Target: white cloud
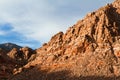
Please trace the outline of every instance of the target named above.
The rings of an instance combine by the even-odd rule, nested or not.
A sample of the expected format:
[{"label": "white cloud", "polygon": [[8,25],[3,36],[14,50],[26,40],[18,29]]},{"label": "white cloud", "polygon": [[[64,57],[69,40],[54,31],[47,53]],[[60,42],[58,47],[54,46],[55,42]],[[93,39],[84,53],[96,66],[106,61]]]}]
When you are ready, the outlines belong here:
[{"label": "white cloud", "polygon": [[[51,0],[52,1],[48,0],[0,0],[0,19],[1,19],[0,23],[10,23],[12,26],[14,31],[18,32],[22,34],[29,39],[38,40],[36,41],[44,42],[48,41],[49,38],[54,34],[60,31],[65,31],[67,27],[68,27],[72,24],[78,19],[82,17],[80,16],[78,17],[78,13],[80,15],[80,14],[79,9],[76,9],[79,12],[75,13],[74,14],[74,10],[72,10],[71,5],[75,6],[73,5],[78,2],[75,2],[74,4],[74,0],[70,1],[71,0],[64,1],[66,0],[55,0],[57,1]],[[5,33],[1,32],[0,32],[1,35]],[[77,16],[73,16],[72,13],[75,15]],[[78,7],[79,8],[78,5],[74,8]],[[69,12],[65,11],[68,10]],[[63,8],[66,7],[66,9]]]},{"label": "white cloud", "polygon": [[0,30],[0,35],[2,35],[2,36],[7,34],[5,32]]},{"label": "white cloud", "polygon": [[[52,5],[47,2],[47,0],[1,0],[0,3],[0,17],[2,21],[2,22],[6,23],[10,23],[14,29],[13,30],[18,32],[22,34],[29,39],[32,39],[43,42],[47,40],[49,40],[47,39],[51,37],[50,36],[61,30],[63,30],[63,27],[61,27],[62,25],[57,24],[56,20],[54,20],[54,16],[52,16],[52,12],[53,13],[55,9]],[[3,34],[2,31],[1,34]]]}]

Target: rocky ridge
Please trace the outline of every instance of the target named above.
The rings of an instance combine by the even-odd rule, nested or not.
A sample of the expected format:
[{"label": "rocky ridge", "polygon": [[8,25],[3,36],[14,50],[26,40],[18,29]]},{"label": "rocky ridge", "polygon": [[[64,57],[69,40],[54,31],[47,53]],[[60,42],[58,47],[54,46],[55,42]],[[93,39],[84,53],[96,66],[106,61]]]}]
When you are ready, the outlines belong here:
[{"label": "rocky ridge", "polygon": [[53,36],[49,42],[44,44],[41,48],[35,50],[35,54],[32,54],[30,60],[26,64],[19,68],[21,70],[17,70],[20,72],[15,73],[14,76],[13,76],[8,79],[13,80],[63,80],[119,80],[120,78],[120,5],[120,0],[115,0],[114,2],[105,6],[101,8],[96,11],[87,14],[84,19],[80,20],[74,25],[67,30],[66,33],[60,32]]}]

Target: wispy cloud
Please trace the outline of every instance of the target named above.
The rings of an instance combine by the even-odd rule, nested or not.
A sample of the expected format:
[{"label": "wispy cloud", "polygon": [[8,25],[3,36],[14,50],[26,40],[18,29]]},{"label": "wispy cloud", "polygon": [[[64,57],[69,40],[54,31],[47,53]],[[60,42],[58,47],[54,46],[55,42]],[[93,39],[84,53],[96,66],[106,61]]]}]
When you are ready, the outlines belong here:
[{"label": "wispy cloud", "polygon": [[[11,25],[12,29],[13,32],[17,32],[18,33],[26,38],[26,40],[34,40],[42,43],[48,41],[52,35],[60,31],[65,31],[65,30],[79,19],[83,17],[87,12],[87,11],[95,9],[96,9],[98,5],[98,7],[103,5],[108,2],[110,2],[113,0],[93,0],[92,2],[89,0],[85,1],[77,0],[0,0],[0,24],[10,23],[8,24]],[[5,33],[1,31],[0,30],[0,35],[2,35]],[[94,5],[93,3],[94,1]],[[84,10],[83,8],[84,6]],[[93,7],[90,7],[91,6]],[[93,8],[94,7],[96,8]]]},{"label": "wispy cloud", "polygon": [[51,15],[54,11],[54,7],[52,7],[50,3],[49,5],[48,2],[44,0],[25,0],[27,1],[23,0],[20,1],[16,0],[7,1],[9,0],[3,0],[5,1],[0,1],[1,5],[0,3],[0,8],[1,14],[0,12],[0,17],[2,20],[2,22],[9,23],[10,23],[13,28],[13,32],[14,31],[18,32],[24,35],[25,36],[30,39],[30,38],[33,39],[38,40],[42,42],[46,40],[47,37],[48,39],[48,36],[52,35],[59,31],[59,30],[63,30],[63,28],[61,28],[59,24],[57,26],[57,22],[53,19],[51,18],[55,18]]},{"label": "wispy cloud", "polygon": [[9,24],[8,23],[0,25],[0,43],[6,43],[11,42],[17,44],[21,46],[28,46],[35,49],[36,48],[37,48],[41,46],[40,42],[37,41],[32,39],[28,39],[23,35],[18,32],[17,32],[13,30],[14,28]]}]

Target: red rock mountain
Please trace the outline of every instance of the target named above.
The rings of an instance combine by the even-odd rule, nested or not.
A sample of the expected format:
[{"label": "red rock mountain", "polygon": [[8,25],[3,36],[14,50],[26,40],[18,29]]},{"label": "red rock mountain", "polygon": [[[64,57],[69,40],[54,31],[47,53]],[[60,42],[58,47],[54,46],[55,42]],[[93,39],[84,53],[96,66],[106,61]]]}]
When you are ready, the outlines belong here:
[{"label": "red rock mountain", "polygon": [[[35,54],[30,55],[28,63],[19,67],[17,71],[14,70],[14,75],[10,76],[9,80],[120,80],[120,5],[120,0],[115,0],[112,4],[108,4],[105,6],[101,8],[96,11],[87,14],[84,19],[80,20],[74,25],[67,30],[66,33],[60,32],[53,36],[49,42],[44,44],[41,48],[35,50]],[[26,58],[22,59],[23,60]]]},{"label": "red rock mountain", "polygon": [[[36,52],[35,51],[27,47],[23,47],[23,48],[18,46],[14,44],[10,44],[12,43],[9,44],[5,44],[5,47],[3,43],[2,46],[0,49],[0,80],[4,80],[8,79],[14,75],[12,74],[15,74],[19,72],[20,72],[21,68],[19,67],[21,67],[28,63],[30,59],[31,55],[32,55]],[[11,47],[11,51],[10,49]]]}]

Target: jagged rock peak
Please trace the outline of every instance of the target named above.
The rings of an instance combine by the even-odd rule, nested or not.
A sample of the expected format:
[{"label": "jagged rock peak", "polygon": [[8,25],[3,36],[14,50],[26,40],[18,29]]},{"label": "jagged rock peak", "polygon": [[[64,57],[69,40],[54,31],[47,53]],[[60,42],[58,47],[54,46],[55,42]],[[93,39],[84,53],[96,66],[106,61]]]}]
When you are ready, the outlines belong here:
[{"label": "jagged rock peak", "polygon": [[[116,9],[120,9],[120,0],[115,0],[112,4]],[[117,12],[120,13],[120,10]]]},{"label": "jagged rock peak", "polygon": [[70,28],[66,34],[70,34],[69,30],[70,31],[73,32],[72,35],[75,34],[81,36],[89,35],[90,36],[93,38],[94,38],[94,40],[98,41],[98,39],[101,40],[99,39],[105,38],[109,40],[113,41],[113,37],[114,39],[115,37],[120,35],[120,26],[119,28],[120,23],[119,18],[120,20],[120,14],[118,12],[120,9],[118,9],[111,4],[106,5],[105,7],[103,7],[96,11],[88,14],[86,16],[83,20],[78,21],[77,24],[76,24],[72,27]]},{"label": "jagged rock peak", "polygon": [[[44,80],[48,79],[51,80],[87,80],[85,79],[94,80],[102,80],[100,79],[106,80],[113,79],[117,79],[119,80],[120,72],[120,15],[119,0],[117,0],[111,4],[107,4],[107,5],[91,13],[88,13],[85,17],[85,18],[79,21],[74,25],[67,30],[66,33],[60,32],[53,36],[49,42],[44,44],[43,46],[35,51],[36,53],[24,67],[23,72],[17,75],[14,75],[13,79],[10,80],[16,80],[20,79],[29,80],[31,76],[31,80],[35,80],[39,79]],[[64,73],[59,73],[59,71],[63,71],[68,72],[66,77]],[[28,54],[28,50],[27,52],[25,51],[29,49],[21,49],[24,53]],[[106,77],[105,79],[101,78],[101,76]],[[56,72],[54,77],[54,72]],[[40,71],[45,71],[46,72],[42,72]],[[84,78],[84,77],[88,77],[89,78]],[[77,78],[73,77],[76,76]],[[98,76],[98,78],[95,77]],[[43,76],[42,78],[40,77]],[[63,77],[60,76],[65,76]]]}]

